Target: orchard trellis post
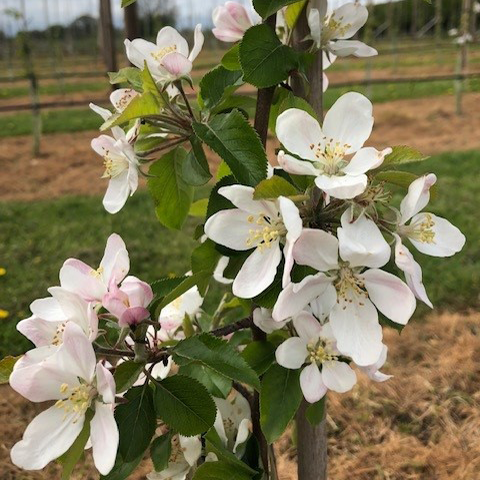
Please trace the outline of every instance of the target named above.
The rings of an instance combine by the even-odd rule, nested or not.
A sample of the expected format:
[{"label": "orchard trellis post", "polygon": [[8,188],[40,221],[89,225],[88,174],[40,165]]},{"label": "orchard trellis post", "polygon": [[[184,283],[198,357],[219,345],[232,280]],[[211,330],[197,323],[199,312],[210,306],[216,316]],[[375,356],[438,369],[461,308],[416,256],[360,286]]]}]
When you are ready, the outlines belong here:
[{"label": "orchard trellis post", "polygon": [[113,71],[117,70],[116,52],[115,45],[115,33],[112,19],[111,0],[99,0],[100,16],[100,20],[99,24],[100,28],[100,34],[102,53],[105,65],[108,71],[114,72]]}]

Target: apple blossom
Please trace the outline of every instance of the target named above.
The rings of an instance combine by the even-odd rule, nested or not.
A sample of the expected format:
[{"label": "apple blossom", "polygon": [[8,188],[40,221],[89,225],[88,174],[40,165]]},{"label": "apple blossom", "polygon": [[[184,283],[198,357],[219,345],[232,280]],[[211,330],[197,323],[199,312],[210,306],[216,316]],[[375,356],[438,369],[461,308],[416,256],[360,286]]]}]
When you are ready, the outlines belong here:
[{"label": "apple blossom", "polygon": [[357,40],[350,40],[366,22],[368,17],[368,11],[366,7],[357,2],[353,3],[347,3],[337,8],[332,10],[328,4],[327,0],[324,0],[320,9],[311,8],[308,13],[308,22],[310,29],[310,37],[314,42],[317,49],[324,49],[338,56],[342,56],[354,55],[358,57],[368,57],[377,55],[378,52],[373,48]]},{"label": "apple blossom", "polygon": [[351,209],[342,214],[341,226],[337,231],[338,239],[331,234],[321,230],[305,229],[295,245],[293,254],[296,263],[317,269],[321,273],[307,276],[298,284],[291,284],[281,292],[273,311],[273,318],[279,322],[302,311],[313,299],[323,303],[326,311],[330,309],[329,316],[331,328],[337,341],[337,348],[344,355],[351,357],[357,365],[366,366],[377,362],[382,352],[382,329],[379,323],[377,309],[393,322],[404,325],[408,322],[416,307],[415,297],[406,284],[392,274],[379,270],[390,260],[391,250],[375,223],[364,215],[351,223]]},{"label": "apple blossom", "polygon": [[261,307],[263,308],[256,308],[253,312],[253,322],[259,329],[268,334],[281,329],[288,323],[289,319],[279,322],[278,322],[273,319],[271,310]]},{"label": "apple blossom", "polygon": [[307,312],[301,312],[293,318],[293,324],[298,335],[290,338],[283,342],[276,350],[276,359],[279,365],[289,369],[298,369],[303,367],[305,362],[310,364],[302,369],[300,376],[300,385],[305,398],[310,403],[314,403],[320,400],[326,393],[328,389],[341,393],[348,391],[356,384],[356,374],[346,362],[340,360],[341,355],[335,345],[335,339],[328,323],[322,326],[313,315]]},{"label": "apple blossom", "polygon": [[90,436],[95,466],[104,475],[110,472],[115,462],[119,436],[113,413],[113,408],[115,401],[115,383],[112,375],[100,362],[96,363],[95,353],[89,340],[85,335],[80,326],[73,322],[68,322],[65,328],[63,342],[58,351],[32,366],[29,362],[28,354],[18,361],[10,377],[10,384],[12,388],[32,402],[40,402],[56,400],[55,404],[37,416],[29,425],[25,431],[22,440],[15,444],[11,451],[12,463],[26,470],[38,470],[43,468],[51,461],[59,457],[68,450],[82,430],[87,412],[92,409],[94,414],[90,424]]},{"label": "apple blossom", "polygon": [[228,285],[233,283],[233,279],[226,278],[224,275],[224,272],[227,267],[229,262],[229,258],[225,256],[222,256],[218,262],[216,267],[213,273],[213,278],[218,282],[222,284]]},{"label": "apple blossom", "polygon": [[285,197],[279,197],[277,201],[259,200],[253,200],[254,188],[241,185],[233,185],[220,188],[218,193],[232,202],[236,208],[220,211],[209,218],[205,225],[205,233],[210,239],[219,244],[238,251],[248,251],[254,249],[239,271],[233,283],[232,290],[235,295],[242,298],[252,298],[264,291],[273,281],[282,258],[281,243],[284,243],[283,255],[285,256],[285,265],[283,279],[284,286],[290,282],[290,272],[293,265],[292,248],[302,229],[302,223],[298,209],[292,201]]},{"label": "apple blossom", "polygon": [[388,348],[384,345],[379,360],[372,365],[360,367],[358,368],[364,373],[372,380],[379,383],[384,382],[388,380],[394,376],[390,375],[386,375],[378,370],[383,367],[385,363],[387,358]]},{"label": "apple blossom", "polygon": [[193,62],[197,57],[203,47],[204,39],[201,29],[201,25],[196,25],[194,35],[194,44],[193,48],[189,53],[189,48],[186,40],[173,28],[169,26],[162,28],[157,34],[156,44],[147,41],[143,39],[125,40],[126,54],[131,63],[143,70],[145,61],[152,75],[157,80],[165,84],[170,83],[176,80],[189,75],[193,66]]},{"label": "apple blossom", "polygon": [[65,261],[60,271],[60,279],[61,287],[69,291],[76,293],[85,300],[91,302],[101,303],[105,294],[109,291],[109,287],[114,283],[119,284],[126,276],[130,267],[129,255],[124,242],[118,234],[112,234],[108,239],[103,257],[98,268],[94,269],[83,262],[83,261],[71,258]]},{"label": "apple blossom", "polygon": [[117,286],[114,278],[111,284],[109,291],[103,298],[103,306],[111,313],[117,317],[121,328],[136,325],[150,316],[150,313],[147,308],[153,300],[153,293],[151,287],[146,283],[133,276],[130,276],[124,279],[120,287]]},{"label": "apple blossom", "polygon": [[[115,89],[111,94],[109,98],[112,105],[117,113],[122,113],[129,104],[133,98],[134,98],[139,94],[134,89],[128,88]],[[104,121],[105,121],[112,117],[113,113],[109,110],[92,103],[90,103],[89,106],[94,112],[101,116]],[[121,128],[119,127],[113,127],[116,128]]]},{"label": "apple blossom", "polygon": [[276,134],[286,150],[302,159],[302,161],[282,151],[278,155],[278,163],[286,171],[293,174],[315,176],[315,185],[330,196],[340,199],[351,199],[365,191],[368,181],[366,172],[381,165],[386,155],[393,151],[389,148],[379,151],[372,147],[362,147],[371,134],[374,121],[372,114],[372,103],[364,96],[355,92],[349,92],[339,98],[327,113],[322,128],[315,118],[303,110],[294,108],[286,110],[278,117],[276,125]]},{"label": "apple blossom", "polygon": [[254,25],[254,23],[246,9],[242,4],[232,1],[227,1],[224,5],[220,5],[215,8],[212,14],[212,18],[215,28],[212,29],[212,32],[217,39],[224,42],[236,42],[242,39],[245,32]]}]

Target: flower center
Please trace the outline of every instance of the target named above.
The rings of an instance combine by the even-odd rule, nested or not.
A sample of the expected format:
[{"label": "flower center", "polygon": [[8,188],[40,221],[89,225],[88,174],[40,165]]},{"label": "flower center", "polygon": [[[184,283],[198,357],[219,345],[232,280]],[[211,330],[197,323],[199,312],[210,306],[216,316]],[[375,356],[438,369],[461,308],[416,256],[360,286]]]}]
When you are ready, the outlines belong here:
[{"label": "flower center", "polygon": [[117,155],[111,156],[108,151],[104,158],[104,162],[103,162],[105,169],[104,173],[101,178],[112,178],[117,176],[121,173],[128,168],[128,163],[126,159]]},{"label": "flower center", "polygon": [[161,62],[164,57],[168,54],[175,52],[177,49],[177,45],[170,45],[172,46],[167,46],[160,49],[150,54],[155,60]]},{"label": "flower center", "polygon": [[267,248],[271,248],[273,242],[274,242],[280,237],[286,234],[286,229],[282,221],[279,219],[275,221],[273,220],[265,214],[262,213],[256,216],[251,215],[247,218],[248,222],[255,226],[255,228],[249,229],[249,235],[246,240],[246,245],[249,247],[256,247],[261,251]]},{"label": "flower center", "polygon": [[327,361],[333,361],[338,359],[338,357],[332,353],[332,350],[329,341],[324,339],[319,339],[317,342],[308,344],[307,346],[308,356],[309,361],[318,365],[320,365]]},{"label": "flower center", "polygon": [[343,23],[344,19],[343,17],[335,18],[335,11],[325,23],[324,28],[322,34],[322,43],[324,44],[334,38],[344,36],[351,27],[351,23]]},{"label": "flower center", "polygon": [[102,276],[104,269],[103,267],[99,267],[98,269],[92,269],[89,274],[95,278],[99,278]]},{"label": "flower center", "polygon": [[314,152],[315,156],[318,160],[315,165],[327,175],[337,175],[342,168],[348,164],[348,160],[345,158],[346,152],[352,146],[348,144],[342,144],[338,141],[336,142],[332,139],[328,140],[326,138],[324,143],[312,144],[310,145],[310,149]]},{"label": "flower center", "polygon": [[401,233],[407,236],[412,239],[423,243],[434,244],[435,242],[435,232],[433,228],[435,226],[435,222],[431,214],[426,213],[415,222],[410,224],[409,226],[405,226],[401,227]]},{"label": "flower center", "polygon": [[55,333],[51,343],[56,346],[57,346],[63,343],[63,334],[65,329],[66,323],[67,322],[64,322],[59,325],[58,326]]},{"label": "flower center", "polygon": [[[338,301],[342,300],[345,302],[353,303],[352,296],[358,296],[367,298],[367,294],[365,289],[365,285],[362,279],[351,268],[346,265],[344,265],[340,268],[337,282],[334,285],[337,291]],[[363,305],[363,303],[359,301],[359,305]]]},{"label": "flower center", "polygon": [[65,383],[60,386],[60,391],[66,398],[58,400],[55,404],[56,407],[64,410],[66,414],[75,413],[79,415],[79,416],[84,414],[90,406],[95,395],[96,391],[94,387],[88,384],[81,384],[75,387],[71,387]]}]

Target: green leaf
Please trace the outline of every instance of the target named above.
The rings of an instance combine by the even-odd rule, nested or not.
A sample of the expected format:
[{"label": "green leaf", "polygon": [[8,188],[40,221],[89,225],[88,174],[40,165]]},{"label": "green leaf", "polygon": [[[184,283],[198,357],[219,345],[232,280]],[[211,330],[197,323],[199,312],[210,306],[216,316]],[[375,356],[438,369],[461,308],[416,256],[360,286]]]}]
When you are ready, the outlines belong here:
[{"label": "green leaf", "polygon": [[280,437],[285,430],[297,411],[303,397],[299,382],[300,370],[294,370],[286,369],[278,365],[273,365],[265,374],[262,379],[262,385],[260,395],[260,419],[262,430],[268,442],[272,443]]},{"label": "green leaf", "polygon": [[135,387],[129,390],[123,397],[129,401],[127,403],[118,405],[115,410],[115,418],[118,426],[119,434],[119,452],[123,459],[127,462],[133,461],[147,449],[155,432],[156,426],[156,418],[153,400],[153,394],[151,388],[147,385],[139,387]]},{"label": "green leaf", "polygon": [[255,371],[259,376],[265,373],[271,366],[275,359],[275,351],[276,349],[274,345],[267,341],[255,341],[248,344],[242,352],[242,356]]},{"label": "green leaf", "polygon": [[136,381],[143,370],[144,366],[143,364],[131,361],[128,361],[118,364],[115,370],[114,376],[116,387],[116,392],[119,393],[124,392],[131,388]]},{"label": "green leaf", "polygon": [[[399,171],[395,170],[389,171],[381,171],[375,174],[375,180],[382,181],[407,189],[413,181],[420,177],[419,176],[410,172]],[[435,199],[438,193],[437,185],[433,185],[430,189],[432,199]]]},{"label": "green leaf", "polygon": [[235,208],[233,204],[227,199],[223,196],[218,193],[219,189],[225,186],[233,185],[237,183],[233,175],[228,175],[221,178],[215,185],[212,190],[210,194],[207,212],[207,219],[216,213],[222,210],[228,209]]},{"label": "green leaf", "polygon": [[173,349],[175,362],[180,365],[188,363],[192,361],[201,364],[210,368],[218,373],[236,381],[250,385],[258,390],[260,386],[260,382],[256,373],[240,355],[237,351],[230,346],[226,341],[204,332],[203,334],[186,339],[182,341]]},{"label": "green leaf", "polygon": [[383,169],[387,167],[391,167],[397,165],[423,161],[431,157],[424,155],[416,149],[405,145],[399,146],[392,146],[392,153],[386,156],[383,162],[378,169]]},{"label": "green leaf", "polygon": [[156,438],[152,443],[150,450],[151,458],[156,472],[160,472],[166,469],[168,465],[171,454],[171,448],[172,446],[171,441],[172,437],[170,433],[166,434]]},{"label": "green leaf", "polygon": [[208,161],[206,157],[201,143],[196,136],[191,136],[190,141],[192,148],[185,158],[182,165],[182,177],[187,184],[195,186],[201,186],[208,182],[212,177],[209,168]]},{"label": "green leaf", "polygon": [[253,5],[258,14],[261,15],[264,20],[285,6],[292,4],[299,0],[253,0]]},{"label": "green leaf", "polygon": [[231,47],[223,57],[221,61],[221,65],[226,69],[232,71],[241,70],[241,67],[239,59],[239,43],[237,43]]},{"label": "green leaf", "polygon": [[244,80],[258,88],[264,88],[276,85],[288,78],[290,72],[298,68],[299,64],[298,56],[292,48],[282,44],[275,32],[269,25],[263,24],[251,27],[245,34],[240,44],[239,51],[239,55],[240,61],[244,75]]},{"label": "green leaf", "polygon": [[208,239],[193,250],[191,260],[191,265],[193,273],[201,271],[208,271],[213,273],[216,267],[221,255],[215,248],[215,243],[209,239]]},{"label": "green leaf", "polygon": [[248,112],[254,112],[256,105],[256,98],[250,96],[242,95],[232,95],[225,98],[215,107],[211,110],[211,114],[228,113],[234,109],[238,109],[247,119],[248,115]]},{"label": "green leaf", "polygon": [[252,476],[245,472],[237,469],[237,467],[226,462],[220,461],[216,461],[214,462],[206,462],[197,469],[193,477],[193,480],[227,480],[225,479],[234,480],[251,480]]},{"label": "green leaf", "polygon": [[142,92],[142,85],[141,72],[138,68],[132,67],[126,67],[121,69],[117,72],[108,72],[109,80],[111,84],[128,83],[136,90]]},{"label": "green leaf", "polygon": [[265,151],[257,134],[253,128],[238,110],[233,110],[232,112],[215,116],[208,124],[194,123],[193,128],[198,137],[222,158],[227,163],[238,182],[248,185],[254,186],[266,177],[267,167],[267,160]]},{"label": "green leaf", "polygon": [[76,465],[79,461],[84,453],[87,442],[90,436],[90,423],[93,416],[93,411],[89,409],[86,413],[83,427],[79,435],[71,446],[58,460],[62,465],[63,469],[62,471],[61,480],[68,480],[70,477]]},{"label": "green leaf", "polygon": [[183,148],[177,148],[167,153],[150,166],[149,173],[152,177],[147,182],[149,191],[154,200],[156,216],[161,223],[169,228],[176,229],[181,229],[188,214],[193,197],[193,187],[187,184],[182,177],[182,165],[187,154]]},{"label": "green leaf", "polygon": [[180,368],[178,373],[194,378],[207,388],[208,391],[213,397],[226,398],[232,389],[232,381],[224,376],[219,374],[211,369],[202,365],[192,363],[181,367]]},{"label": "green leaf", "polygon": [[117,453],[116,461],[113,468],[110,473],[104,476],[100,476],[101,480],[123,480],[127,479],[130,475],[137,467],[143,459],[143,451],[137,458],[131,461],[125,461],[120,454]]},{"label": "green leaf", "polygon": [[174,375],[156,383],[155,396],[155,401],[157,416],[168,425],[182,435],[187,436],[194,436],[208,431],[213,425],[216,415],[216,406],[205,387],[195,380],[190,377],[179,375]]},{"label": "green leaf", "polygon": [[285,12],[285,19],[287,26],[290,30],[293,30],[305,5],[307,2],[307,0],[300,0],[288,6]]},{"label": "green leaf", "polygon": [[151,285],[152,289],[154,293],[157,297],[164,297],[170,293],[189,277],[185,276],[180,277],[167,277],[154,281]]},{"label": "green leaf", "polygon": [[162,108],[158,98],[152,92],[146,92],[142,94],[135,96],[121,113],[114,114],[109,119],[104,122],[100,128],[103,131],[108,129],[128,122],[131,120],[142,117],[146,117],[158,114]]},{"label": "green leaf", "polygon": [[178,284],[173,290],[166,294],[160,303],[158,308],[163,308],[175,300],[196,285],[199,289],[200,293],[205,292],[209,280],[211,276],[211,272],[206,272],[202,271],[193,274],[193,275],[184,277],[181,283]]},{"label": "green leaf", "polygon": [[141,73],[142,85],[143,91],[144,93],[149,92],[153,94],[157,99],[160,105],[164,103],[159,90],[153,77],[149,69],[146,60],[144,63],[144,68]]},{"label": "green leaf", "polygon": [[226,97],[230,95],[239,87],[243,84],[242,78],[243,74],[241,70],[230,71],[221,65],[219,65],[205,75],[200,82],[200,94],[206,108],[211,109],[221,102]]},{"label": "green leaf", "polygon": [[326,394],[321,400],[309,406],[306,411],[306,417],[309,422],[312,426],[316,426],[323,421],[325,417]]},{"label": "green leaf", "polygon": [[122,0],[121,7],[123,8],[128,6],[136,2],[136,0]]},{"label": "green leaf", "polygon": [[206,198],[202,198],[204,199],[200,199],[195,202],[194,201],[190,207],[189,214],[189,215],[195,217],[201,218],[205,218],[205,217],[207,213],[208,203],[208,199]]},{"label": "green leaf", "polygon": [[20,356],[15,357],[11,356],[7,356],[0,361],[0,384],[5,384],[9,382],[9,378],[12,372],[16,362],[22,357]]},{"label": "green leaf", "polygon": [[225,177],[232,175],[232,173],[229,167],[223,159],[218,168],[216,177],[218,181]]},{"label": "green leaf", "polygon": [[255,200],[268,199],[275,199],[281,196],[288,197],[297,195],[299,192],[293,185],[283,178],[275,175],[270,178],[264,180],[259,183],[255,189],[253,197]]}]

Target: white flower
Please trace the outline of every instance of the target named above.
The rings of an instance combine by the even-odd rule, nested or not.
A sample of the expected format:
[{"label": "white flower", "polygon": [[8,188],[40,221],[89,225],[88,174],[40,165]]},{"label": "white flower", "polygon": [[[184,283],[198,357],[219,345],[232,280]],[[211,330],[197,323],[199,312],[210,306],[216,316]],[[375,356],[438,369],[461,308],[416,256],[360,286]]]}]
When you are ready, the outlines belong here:
[{"label": "white flower", "polygon": [[227,1],[224,5],[220,5],[215,8],[212,14],[212,18],[215,28],[212,29],[212,32],[217,39],[224,42],[236,42],[242,39],[245,32],[254,25],[254,23],[249,15],[246,8],[242,4],[232,1]]},{"label": "white flower", "polygon": [[[298,336],[289,338],[276,349],[276,359],[279,365],[289,369],[296,369],[303,368],[300,376],[300,385],[305,398],[310,403],[314,403],[320,400],[326,393],[328,389],[341,393],[348,391],[356,384],[356,374],[346,362],[339,361],[340,353],[335,346],[335,340],[329,324],[322,326],[309,312],[302,312],[293,318],[293,324]],[[304,363],[310,364],[303,369]]]},{"label": "white flower", "polygon": [[233,283],[233,280],[225,277],[224,272],[228,265],[229,261],[229,257],[223,256],[222,256],[218,262],[216,267],[213,273],[213,278],[218,282],[225,285],[229,285]]},{"label": "white flower", "polygon": [[52,287],[47,290],[53,296],[36,300],[29,306],[33,315],[27,319],[20,321],[17,325],[17,329],[33,343],[37,347],[43,347],[51,345],[56,346],[60,345],[63,341],[63,334],[66,324],[71,321],[77,323],[92,342],[97,337],[98,331],[98,318],[92,304],[87,302],[74,293],[68,291],[60,287]]},{"label": "white flower", "polygon": [[225,447],[235,454],[240,454],[239,450],[245,443],[249,437],[251,425],[251,411],[249,403],[242,395],[237,392],[234,396],[227,399],[213,398],[217,407],[217,414],[214,427]]},{"label": "white flower", "polygon": [[240,185],[233,185],[220,188],[218,192],[233,203],[237,208],[220,211],[209,218],[205,225],[205,233],[210,239],[219,244],[238,251],[246,251],[254,249],[241,268],[233,283],[232,290],[235,295],[242,298],[253,298],[265,290],[274,280],[278,266],[282,260],[281,241],[285,244],[283,252],[285,259],[285,266],[283,278],[284,286],[290,281],[290,272],[293,265],[292,248],[302,229],[302,224],[298,209],[292,201],[284,197],[280,197],[277,201],[253,200],[254,188]]},{"label": "white flower", "polygon": [[391,250],[375,223],[363,216],[350,224],[351,212],[350,208],[341,217],[341,228],[337,229],[338,238],[321,230],[305,229],[294,247],[294,257],[297,264],[310,266],[324,273],[308,276],[299,284],[291,284],[281,292],[273,311],[273,318],[278,321],[295,315],[302,310],[314,299],[323,304],[323,312],[329,312],[330,324],[337,343],[338,350],[343,354],[352,358],[357,365],[364,366],[372,365],[377,362],[383,350],[382,337],[382,329],[379,323],[377,309],[393,322],[405,325],[413,314],[416,306],[415,298],[408,286],[392,274],[379,270],[389,261]]},{"label": "white flower", "polygon": [[[115,397],[115,383],[112,375],[100,362],[96,363],[95,353],[89,340],[78,325],[70,321],[65,328],[63,343],[56,353],[40,361],[36,360],[32,363],[28,353],[17,363],[10,377],[10,386],[33,403],[56,400],[55,404],[37,416],[28,426],[21,441],[14,445],[11,451],[12,462],[21,468],[28,470],[38,470],[43,468],[51,461],[59,457],[68,450],[83,429],[87,410],[91,409],[95,412],[90,425],[90,438],[93,449],[93,456],[96,468],[104,475],[110,472],[115,462],[119,435],[113,412]],[[32,355],[38,355],[38,350]]]},{"label": "white flower", "polygon": [[449,257],[462,250],[466,240],[459,229],[446,220],[431,213],[421,212],[430,200],[430,188],[435,184],[437,179],[433,173],[421,177],[412,182],[407,193],[400,205],[400,217],[397,232],[394,236],[396,241],[395,256],[396,265],[405,273],[407,283],[414,293],[416,297],[432,308],[431,304],[422,281],[422,270],[407,247],[402,242],[402,238],[407,238],[417,250],[424,254],[436,257]]},{"label": "white flower", "polygon": [[350,40],[366,22],[368,17],[368,11],[366,7],[357,2],[345,4],[336,9],[331,10],[326,0],[322,2],[321,9],[311,8],[308,13],[308,22],[311,32],[310,37],[314,42],[317,49],[324,49],[338,56],[343,56],[354,55],[358,57],[368,57],[376,55],[378,52],[373,48],[368,46],[362,42],[355,40]]},{"label": "white flower", "polygon": [[201,25],[197,25],[195,29],[194,38],[194,47],[190,53],[187,41],[173,28],[169,26],[162,28],[157,34],[156,44],[147,41],[143,39],[125,40],[126,54],[131,63],[142,70],[146,62],[152,76],[157,80],[163,83],[169,83],[190,74],[193,66],[193,62],[197,57],[203,47],[204,37],[201,31]]},{"label": "white flower", "polygon": [[322,53],[323,57],[323,61],[322,65],[323,69],[323,80],[322,84],[323,92],[325,92],[328,88],[329,84],[329,80],[326,74],[325,75],[325,70],[329,68],[335,61],[337,57],[336,56],[332,54],[328,54],[325,52]]},{"label": "white flower", "polygon": [[377,362],[369,366],[359,367],[362,372],[364,373],[372,380],[379,383],[384,382],[392,378],[392,375],[387,375],[378,370],[383,367],[385,363],[387,358],[388,348],[384,345],[380,357]]},{"label": "white flower", "polygon": [[[133,89],[129,88],[123,88],[121,89],[116,89],[111,93],[109,98],[112,105],[117,113],[122,113],[134,97],[135,98],[139,93]],[[90,102],[89,106],[94,112],[101,116],[104,121],[105,121],[112,117],[113,113],[108,110]]]},{"label": "white flower", "polygon": [[107,241],[104,255],[97,269],[92,268],[80,260],[74,259],[69,259],[65,261],[60,271],[60,279],[61,287],[77,294],[85,300],[91,302],[101,303],[113,280],[118,285],[127,275],[130,267],[129,256],[124,242],[118,234],[111,234]]},{"label": "white flower", "polygon": [[339,98],[327,113],[322,127],[311,115],[300,109],[288,109],[277,118],[276,133],[279,140],[288,151],[303,160],[299,160],[281,151],[278,157],[278,162],[283,169],[292,174],[315,176],[315,185],[332,197],[342,199],[350,199],[364,192],[368,181],[366,172],[381,165],[385,156],[392,152],[390,148],[379,151],[372,147],[362,147],[371,134],[374,121],[372,114],[372,104],[366,97],[358,93],[350,92]]},{"label": "white flower", "polygon": [[201,455],[202,449],[202,444],[199,436],[189,437],[185,437],[177,434],[172,437],[172,446],[171,453],[167,468],[160,472],[153,472],[147,475],[148,480],[185,480],[191,469],[196,466],[197,462]]},{"label": "white flower", "polygon": [[279,322],[278,322],[273,319],[271,310],[261,307],[263,308],[256,308],[253,312],[253,321],[256,326],[265,333],[269,334],[284,327],[289,320],[289,319]]}]

